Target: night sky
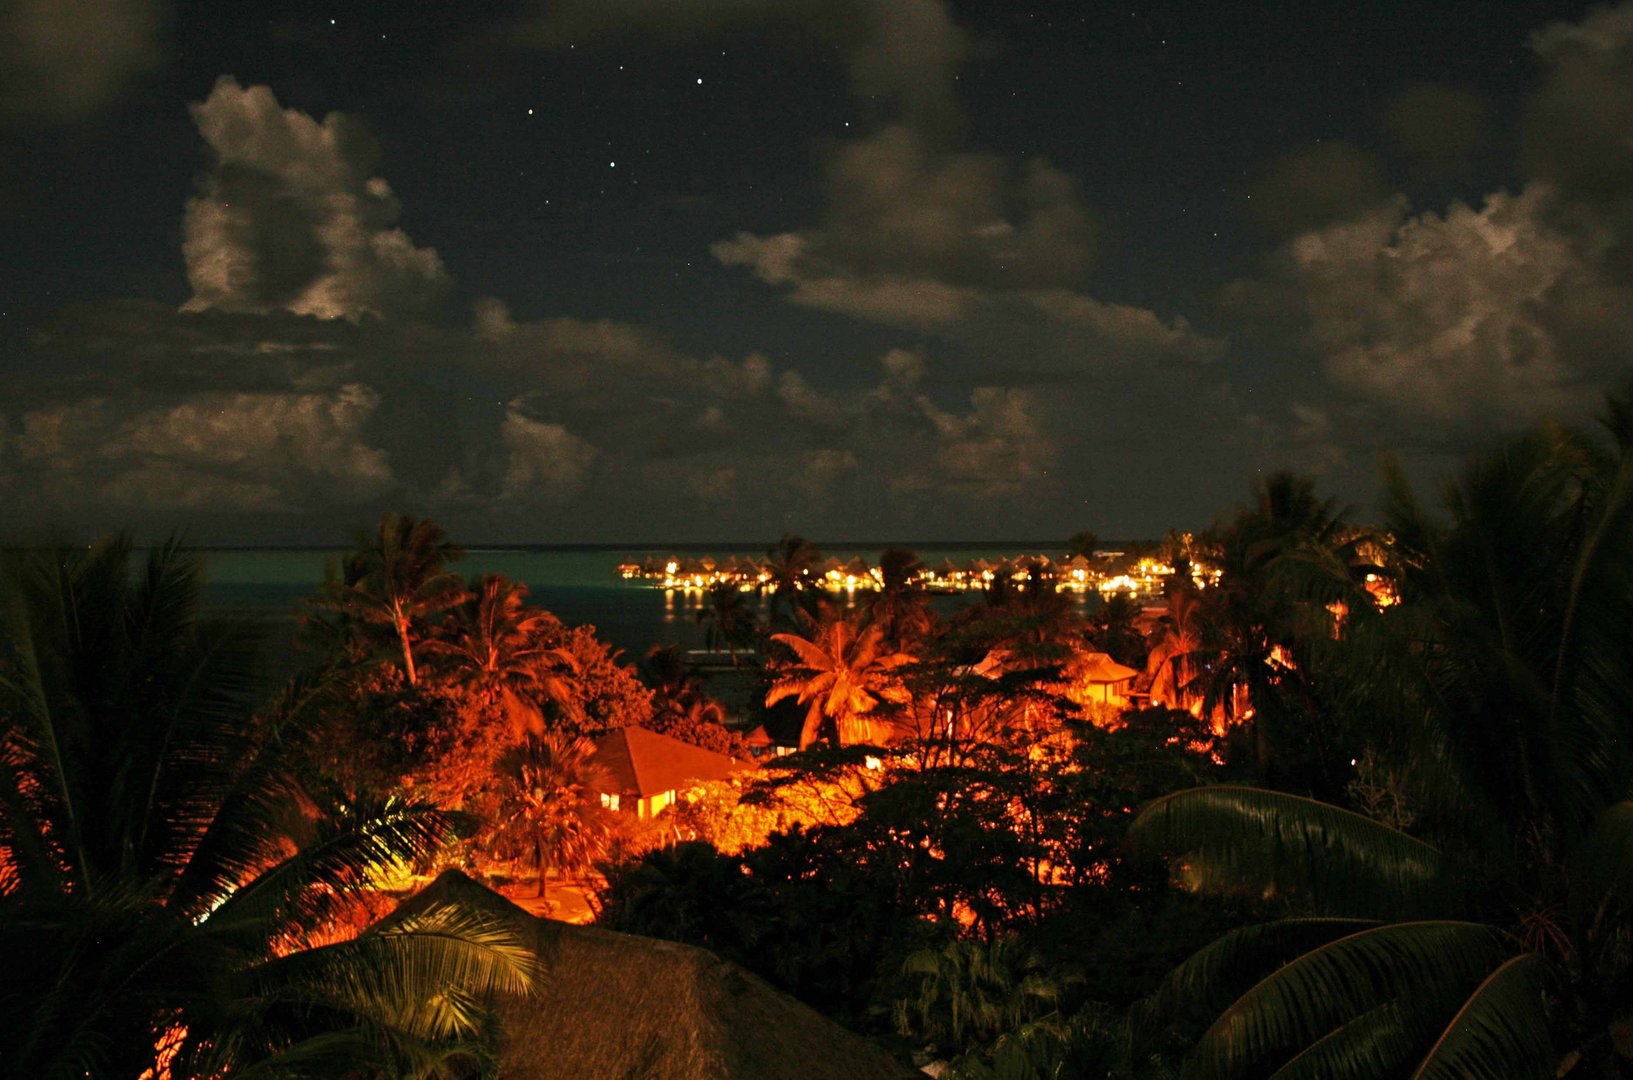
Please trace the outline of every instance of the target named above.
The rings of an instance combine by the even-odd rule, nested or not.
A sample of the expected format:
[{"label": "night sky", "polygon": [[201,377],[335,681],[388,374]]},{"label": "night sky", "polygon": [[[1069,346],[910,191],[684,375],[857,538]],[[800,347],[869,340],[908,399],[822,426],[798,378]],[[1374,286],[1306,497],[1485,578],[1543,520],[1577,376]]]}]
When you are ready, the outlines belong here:
[{"label": "night sky", "polygon": [[1543,3],[1148,5],[967,3],[936,0],[567,0],[489,4],[166,3],[161,0],[0,1],[0,473],[5,539],[81,538],[124,527],[206,543],[341,542],[387,507],[435,517],[463,542],[769,541],[787,529],[824,541],[1153,536],[1205,525],[1272,469],[1305,471],[1364,518],[1374,507],[1380,453],[1429,478],[1503,432],[1544,416],[1581,422],[1633,367],[1633,7]]}]

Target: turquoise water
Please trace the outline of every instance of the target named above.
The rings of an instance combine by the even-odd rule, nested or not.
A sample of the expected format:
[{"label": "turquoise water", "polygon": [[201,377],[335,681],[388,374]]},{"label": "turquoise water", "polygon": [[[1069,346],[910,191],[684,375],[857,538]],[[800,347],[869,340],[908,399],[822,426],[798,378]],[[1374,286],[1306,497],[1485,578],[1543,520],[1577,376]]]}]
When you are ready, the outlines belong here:
[{"label": "turquoise water", "polygon": [[[719,546],[670,549],[595,547],[540,549],[472,548],[454,568],[469,577],[496,572],[529,585],[531,602],[548,609],[569,625],[593,624],[600,636],[635,659],[655,644],[676,644],[686,648],[703,647],[702,633],[695,621],[701,597],[654,588],[646,582],[621,580],[616,571],[618,564],[673,554],[683,558],[706,554],[763,557],[766,545]],[[325,579],[325,566],[337,564],[344,552],[337,549],[226,549],[201,551],[206,563],[205,603],[210,609],[268,617],[293,616],[301,599],[312,594]],[[924,546],[914,549],[923,562],[934,564],[947,557],[957,562],[1043,553],[1059,557],[1059,548],[1030,544]],[[823,554],[845,561],[858,556],[874,565],[883,546],[823,549]]]}]

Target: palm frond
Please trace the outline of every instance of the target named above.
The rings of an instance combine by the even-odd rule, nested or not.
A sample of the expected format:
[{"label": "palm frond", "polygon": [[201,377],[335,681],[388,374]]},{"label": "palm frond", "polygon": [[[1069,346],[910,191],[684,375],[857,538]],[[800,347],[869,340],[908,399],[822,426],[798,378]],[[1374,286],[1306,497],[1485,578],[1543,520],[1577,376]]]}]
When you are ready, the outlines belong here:
[{"label": "palm frond", "polygon": [[454,811],[395,800],[338,821],[335,833],[264,870],[251,881],[229,892],[202,922],[206,930],[226,934],[257,933],[275,927],[283,932],[315,928],[332,915],[336,907],[359,891],[377,885],[381,876],[430,857],[471,826],[469,816]]},{"label": "palm frond", "polygon": [[[1466,922],[1428,921],[1382,925],[1361,930],[1312,950],[1271,973],[1236,1000],[1201,1037],[1187,1061],[1187,1074],[1210,1077],[1259,1075],[1349,1023],[1389,1002],[1401,1003],[1400,1023],[1438,1025],[1435,1011],[1477,985],[1509,952],[1507,939],[1489,926]],[[1356,1030],[1357,1046],[1381,1054],[1393,1040]]]},{"label": "palm frond", "polygon": [[1390,1075],[1413,1053],[1418,1036],[1399,1001],[1389,1001],[1343,1023],[1299,1052],[1271,1075],[1271,1080],[1331,1080],[1348,1077],[1357,1080]]},{"label": "palm frond", "polygon": [[1311,949],[1380,923],[1375,920],[1340,918],[1293,918],[1239,928],[1226,934],[1199,950],[1168,974],[1143,1010],[1159,1024],[1180,1015],[1215,1017],[1267,974]]},{"label": "palm frond", "polygon": [[1436,847],[1359,814],[1297,795],[1250,787],[1214,786],[1176,792],[1149,803],[1131,826],[1129,836],[1139,849],[1179,856],[1177,875],[1189,887],[1205,891],[1252,890],[1265,895],[1306,894],[1328,913],[1382,914],[1434,907],[1445,900],[1448,868]]},{"label": "palm frond", "polygon": [[1464,1003],[1414,1071],[1412,1080],[1517,1080],[1522,1077],[1544,1078],[1553,1076],[1560,1057],[1552,1042],[1546,1011],[1546,997],[1540,976],[1541,964],[1536,955],[1524,954],[1508,959],[1482,981]]}]

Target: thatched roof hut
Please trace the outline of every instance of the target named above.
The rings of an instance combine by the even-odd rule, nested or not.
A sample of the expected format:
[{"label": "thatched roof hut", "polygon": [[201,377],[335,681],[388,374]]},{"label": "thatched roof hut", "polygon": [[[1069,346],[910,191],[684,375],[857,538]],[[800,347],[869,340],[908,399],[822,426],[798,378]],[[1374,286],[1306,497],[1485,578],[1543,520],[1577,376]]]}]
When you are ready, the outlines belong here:
[{"label": "thatched roof hut", "polygon": [[388,921],[454,901],[504,920],[538,952],[542,970],[539,989],[532,997],[506,996],[497,1006],[501,1022],[500,1073],[506,1080],[663,1078],[788,1077],[866,1080],[914,1075],[881,1048],[829,1020],[740,967],[699,948],[535,917],[457,871],[450,871],[401,905]]}]

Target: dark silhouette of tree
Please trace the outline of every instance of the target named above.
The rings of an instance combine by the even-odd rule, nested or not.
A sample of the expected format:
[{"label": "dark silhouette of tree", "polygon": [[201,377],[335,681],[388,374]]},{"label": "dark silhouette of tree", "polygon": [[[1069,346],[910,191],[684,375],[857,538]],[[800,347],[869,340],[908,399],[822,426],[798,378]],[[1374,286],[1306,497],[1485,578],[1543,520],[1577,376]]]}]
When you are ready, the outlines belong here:
[{"label": "dark silhouette of tree", "polygon": [[715,651],[730,649],[733,667],[738,663],[737,649],[750,646],[757,641],[760,628],[747,594],[734,582],[718,582],[710,587],[706,593],[703,606],[696,615],[697,624],[703,628],[706,647]]},{"label": "dark silhouette of tree", "polygon": [[773,623],[780,621],[785,625],[794,626],[797,612],[813,613],[820,603],[821,595],[816,580],[822,557],[820,551],[803,537],[787,533],[768,551],[765,569],[770,578],[764,586],[770,593],[770,618]]},{"label": "dark silhouette of tree", "polygon": [[1099,543],[1099,536],[1092,531],[1084,530],[1073,534],[1067,541],[1067,557],[1080,555],[1087,559],[1093,559]]},{"label": "dark silhouette of tree", "polygon": [[1188,1069],[1209,1076],[1265,1075],[1292,1061],[1309,1075],[1513,1076],[1627,1075],[1632,1066],[1633,920],[1626,853],[1633,849],[1633,671],[1627,661],[1633,599],[1633,432],[1625,397],[1612,399],[1610,449],[1553,426],[1537,429],[1470,465],[1446,494],[1447,523],[1427,514],[1394,471],[1389,526],[1405,571],[1397,607],[1352,610],[1345,628],[1345,690],[1379,729],[1374,754],[1399,786],[1418,836],[1328,804],[1255,788],[1199,788],[1157,799],[1133,828],[1136,841],[1180,857],[1180,872],[1196,889],[1271,893],[1303,903],[1309,914],[1229,934],[1174,972],[1157,1004],[1219,1015],[1192,1050]]},{"label": "dark silhouette of tree", "polygon": [[881,552],[878,565],[880,580],[879,588],[870,594],[866,602],[866,611],[870,624],[880,627],[886,644],[893,650],[907,649],[924,640],[934,630],[935,618],[929,607],[927,594],[918,587],[918,577],[926,569],[915,553],[902,547],[888,547]]},{"label": "dark silhouette of tree", "polygon": [[464,827],[461,816],[399,800],[336,805],[291,775],[291,752],[323,719],[290,694],[273,714],[255,717],[257,642],[243,627],[203,623],[197,616],[199,565],[171,544],[152,552],[140,574],[132,574],[128,543],[10,560],[0,578],[0,912],[4,1066],[8,1075],[136,1077],[156,1065],[156,1044],[163,1042],[173,1076],[288,1075],[308,1070],[400,1075],[474,1044],[487,1026],[482,1003],[489,991],[529,986],[531,956],[509,932],[461,909],[445,908],[346,940],[363,899],[381,875],[432,856]]},{"label": "dark silhouette of tree", "polygon": [[311,603],[315,608],[337,613],[359,629],[381,631],[396,641],[410,684],[419,681],[413,646],[425,636],[427,621],[464,600],[464,581],[446,566],[464,554],[447,540],[442,529],[432,521],[389,512],[382,517],[375,532],[360,534],[355,551],[345,559],[341,581],[331,583]]}]

